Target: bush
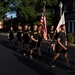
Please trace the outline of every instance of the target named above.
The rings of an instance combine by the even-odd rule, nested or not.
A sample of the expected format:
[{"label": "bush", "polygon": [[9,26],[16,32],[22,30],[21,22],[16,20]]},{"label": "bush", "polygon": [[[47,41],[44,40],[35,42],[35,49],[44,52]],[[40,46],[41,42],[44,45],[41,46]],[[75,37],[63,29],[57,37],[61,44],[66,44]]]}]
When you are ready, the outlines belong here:
[{"label": "bush", "polygon": [[67,35],[67,39],[69,43],[74,43],[74,37],[72,33],[70,31]]}]

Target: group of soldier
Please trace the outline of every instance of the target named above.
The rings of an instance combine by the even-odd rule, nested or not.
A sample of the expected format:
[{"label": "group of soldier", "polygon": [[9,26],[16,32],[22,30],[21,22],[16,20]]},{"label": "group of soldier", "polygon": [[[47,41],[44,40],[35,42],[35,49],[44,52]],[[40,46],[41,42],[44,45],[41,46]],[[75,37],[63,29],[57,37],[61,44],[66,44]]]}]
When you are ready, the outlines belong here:
[{"label": "group of soldier", "polygon": [[[9,30],[8,36],[9,42],[11,46],[14,46],[14,37],[16,37],[17,41],[17,48],[18,46],[17,50],[18,52],[21,48],[21,45],[23,42],[24,46],[31,48],[30,49],[30,58],[32,58],[32,54],[34,49],[37,47],[39,55],[40,56],[41,56],[40,45],[42,41],[42,33],[40,25],[39,27],[36,25],[33,26],[33,30],[31,30],[31,27],[27,25],[24,25],[24,29],[21,28],[23,27],[19,25],[18,27],[18,31],[17,29],[16,33],[14,33],[13,27],[10,27],[10,32]],[[24,54],[25,56],[25,53]]]},{"label": "group of soldier", "polygon": [[[33,30],[31,30],[31,27],[26,24],[26,26],[25,24],[23,29],[22,26],[19,25],[18,27],[18,31],[17,29],[16,33],[14,33],[13,27],[10,27],[10,32],[9,30],[8,36],[9,42],[11,46],[14,46],[14,42],[13,41],[16,36],[17,40],[17,50],[18,52],[21,48],[21,44],[23,43],[23,45],[30,49],[29,54],[29,56],[32,60],[33,56],[34,55],[32,55],[34,50],[37,48],[40,59],[41,57],[41,48],[40,50],[43,37],[43,34],[41,26],[34,25],[33,28]],[[53,24],[50,28],[49,32],[48,33],[48,38],[50,41],[50,45],[48,49],[48,51],[49,53],[51,49],[52,50],[53,58],[53,59],[50,63],[51,66],[54,67],[55,67],[54,61],[59,57],[62,52],[63,52],[67,63],[67,71],[73,72],[73,71],[69,64],[68,51],[66,44],[65,44],[67,39],[66,36],[65,32],[66,28],[65,25],[61,25],[61,30],[58,34],[54,31],[54,27]],[[27,52],[25,51],[24,55],[27,55],[25,53]],[[55,37],[57,34],[57,39]],[[57,40],[57,44],[56,45],[56,40]]]}]

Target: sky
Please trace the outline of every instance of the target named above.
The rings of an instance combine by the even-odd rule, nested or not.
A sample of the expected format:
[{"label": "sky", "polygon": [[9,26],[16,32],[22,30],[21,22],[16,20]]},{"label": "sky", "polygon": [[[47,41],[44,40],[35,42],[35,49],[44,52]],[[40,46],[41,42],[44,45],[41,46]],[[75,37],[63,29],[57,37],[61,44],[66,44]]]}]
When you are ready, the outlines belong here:
[{"label": "sky", "polygon": [[[8,12],[5,14],[7,19],[11,19],[11,17],[12,15],[12,18],[16,18],[17,17],[16,12],[17,11],[10,12],[12,11]],[[12,8],[16,7],[12,4],[10,4],[10,7]]]},{"label": "sky", "polygon": [[6,18],[11,19],[11,17],[12,15],[12,18],[16,18],[17,17],[16,12],[17,11],[11,12],[12,11],[6,13]]}]

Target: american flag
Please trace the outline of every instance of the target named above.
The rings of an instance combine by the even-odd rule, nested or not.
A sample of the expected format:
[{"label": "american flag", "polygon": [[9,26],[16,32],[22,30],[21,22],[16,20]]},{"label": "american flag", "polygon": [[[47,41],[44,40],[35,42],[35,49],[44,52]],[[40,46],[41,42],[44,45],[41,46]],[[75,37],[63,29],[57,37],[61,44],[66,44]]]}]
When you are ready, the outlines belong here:
[{"label": "american flag", "polygon": [[46,15],[45,10],[43,10],[40,22],[40,24],[42,27],[43,35],[46,40],[47,38],[47,32],[46,19]]}]

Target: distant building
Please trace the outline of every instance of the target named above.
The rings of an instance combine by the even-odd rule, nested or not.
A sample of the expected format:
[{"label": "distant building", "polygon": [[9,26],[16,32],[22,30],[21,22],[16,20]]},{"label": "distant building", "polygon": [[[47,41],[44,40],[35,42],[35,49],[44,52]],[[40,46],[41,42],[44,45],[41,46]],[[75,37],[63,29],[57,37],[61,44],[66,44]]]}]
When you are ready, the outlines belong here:
[{"label": "distant building", "polygon": [[63,6],[63,11],[65,11],[65,16],[66,22],[67,32],[69,32],[69,31],[73,33],[74,35],[75,33],[75,0],[62,0]]}]

